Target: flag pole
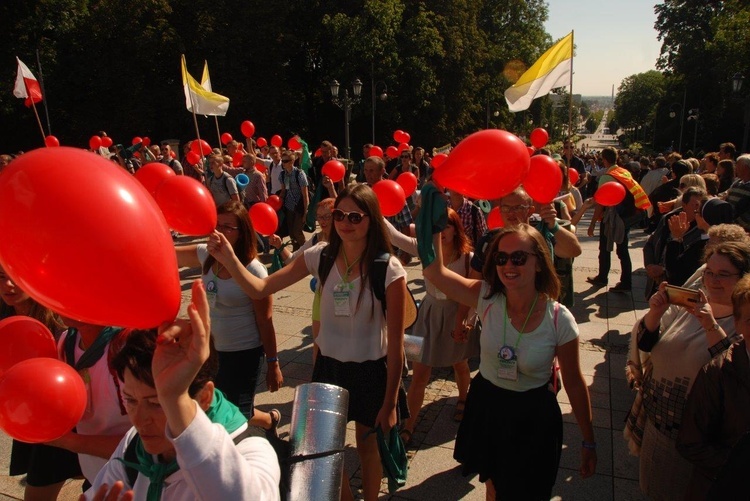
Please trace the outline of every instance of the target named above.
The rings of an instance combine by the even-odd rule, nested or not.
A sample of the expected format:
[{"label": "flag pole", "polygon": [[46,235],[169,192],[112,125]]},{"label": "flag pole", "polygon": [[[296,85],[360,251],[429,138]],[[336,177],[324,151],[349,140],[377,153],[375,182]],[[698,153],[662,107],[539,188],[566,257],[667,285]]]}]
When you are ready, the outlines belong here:
[{"label": "flag pole", "polygon": [[30,96],[29,99],[31,101],[34,112],[36,119],[38,125],[41,133],[42,138],[42,142],[46,144],[45,142],[46,140],[46,136],[37,110],[34,101]]},{"label": "flag pole", "polygon": [[216,128],[218,140],[219,147],[221,150],[222,146],[221,135],[218,122],[218,117],[215,115],[214,114]]},{"label": "flag pole", "polygon": [[40,60],[39,51],[37,48],[36,55],[39,73],[39,78],[42,95],[46,97],[43,101],[46,119],[48,130],[50,135],[52,134],[50,121],[47,103],[47,95],[44,84],[43,73]]},{"label": "flag pole", "polygon": [[571,56],[570,87],[569,117],[568,134],[568,139],[572,138],[572,128],[573,124],[572,120],[573,100],[573,63],[574,41],[574,29],[571,32]]}]

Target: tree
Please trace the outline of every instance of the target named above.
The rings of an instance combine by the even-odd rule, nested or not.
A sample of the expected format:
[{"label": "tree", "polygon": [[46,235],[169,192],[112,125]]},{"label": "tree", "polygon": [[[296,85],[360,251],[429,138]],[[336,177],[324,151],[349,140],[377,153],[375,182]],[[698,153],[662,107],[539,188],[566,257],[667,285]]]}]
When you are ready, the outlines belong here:
[{"label": "tree", "polygon": [[620,126],[633,127],[643,126],[654,119],[657,105],[664,95],[664,76],[658,71],[652,70],[647,72],[629,76],[623,80],[618,89],[618,93],[615,100],[615,108]]}]

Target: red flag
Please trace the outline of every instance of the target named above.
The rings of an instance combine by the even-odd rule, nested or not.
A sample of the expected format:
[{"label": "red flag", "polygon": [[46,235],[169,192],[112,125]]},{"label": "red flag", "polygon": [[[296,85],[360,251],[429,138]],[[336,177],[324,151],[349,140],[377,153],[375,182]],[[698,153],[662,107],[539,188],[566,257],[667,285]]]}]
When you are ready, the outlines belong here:
[{"label": "red flag", "polygon": [[24,103],[27,107],[31,107],[32,103],[37,103],[42,101],[42,95],[41,88],[37,80],[26,65],[17,57],[18,67],[17,75],[13,94],[15,97],[25,99]]}]

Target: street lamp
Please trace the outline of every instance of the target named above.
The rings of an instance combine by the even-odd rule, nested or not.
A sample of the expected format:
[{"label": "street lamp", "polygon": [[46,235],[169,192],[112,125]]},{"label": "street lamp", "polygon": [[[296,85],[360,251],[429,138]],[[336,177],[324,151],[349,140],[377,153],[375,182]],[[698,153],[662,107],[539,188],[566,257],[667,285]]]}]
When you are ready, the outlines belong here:
[{"label": "street lamp", "polygon": [[677,115],[675,111],[675,107],[679,107],[680,111],[680,130],[679,139],[678,152],[682,153],[682,145],[684,122],[685,122],[684,115],[684,106],[677,103],[673,103],[670,107],[670,111],[669,116],[674,119]]},{"label": "street lamp", "polygon": [[[750,100],[746,96],[744,99],[745,103],[744,116],[744,130],[741,152],[747,152],[748,138],[750,131]],[[744,81],[744,76],[740,73],[736,73],[733,77],[733,91],[737,96],[741,92]]]},{"label": "street lamp", "polygon": [[340,83],[336,80],[331,81],[330,85],[330,89],[333,103],[344,111],[345,125],[345,145],[347,164],[347,172],[351,161],[351,153],[349,129],[349,125],[351,117],[351,107],[360,102],[363,83],[357,78],[352,82],[353,96],[349,95],[348,89],[344,89],[344,97],[339,97]]},{"label": "street lamp", "polygon": [[[376,82],[373,79],[372,84],[372,144],[375,145],[375,122],[376,100],[376,96],[382,101],[386,101],[388,97],[388,90],[387,85],[384,81],[380,80]],[[378,92],[378,88],[380,88],[380,92]]]},{"label": "street lamp", "polygon": [[489,129],[490,125],[490,116],[496,118],[500,116],[499,105],[493,102],[491,103],[488,98],[486,108],[486,129]]},{"label": "street lamp", "polygon": [[696,154],[697,137],[698,123],[700,114],[700,110],[697,108],[688,110],[688,116],[687,120],[689,121],[693,120],[695,125],[694,126],[694,136],[693,149],[693,153]]}]

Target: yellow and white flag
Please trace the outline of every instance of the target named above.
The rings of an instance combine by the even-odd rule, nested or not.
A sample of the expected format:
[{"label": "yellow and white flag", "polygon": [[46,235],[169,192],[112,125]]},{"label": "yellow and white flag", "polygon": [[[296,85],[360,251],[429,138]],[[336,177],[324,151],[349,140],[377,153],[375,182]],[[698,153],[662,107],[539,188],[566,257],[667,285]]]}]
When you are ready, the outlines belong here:
[{"label": "yellow and white flag", "polygon": [[[192,112],[195,108],[195,113],[210,116],[225,116],[228,110],[229,102],[229,98],[212,92],[199,83],[188,73],[184,55],[182,55],[181,61],[183,85],[186,99],[186,108]],[[204,69],[204,78],[208,78],[207,65]],[[206,81],[210,90],[210,79]]]},{"label": "yellow and white flag", "polygon": [[573,34],[572,32],[545,52],[519,79],[516,83],[504,92],[510,111],[515,112],[527,110],[534,99],[549,94],[552,89],[566,86],[570,84],[570,78],[572,70],[573,44]]}]

